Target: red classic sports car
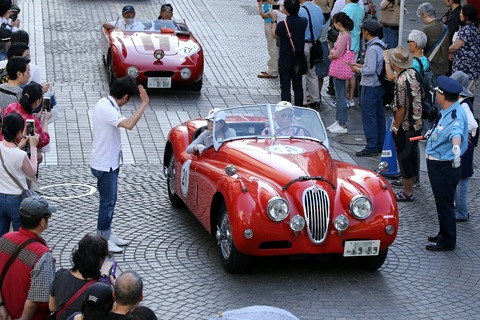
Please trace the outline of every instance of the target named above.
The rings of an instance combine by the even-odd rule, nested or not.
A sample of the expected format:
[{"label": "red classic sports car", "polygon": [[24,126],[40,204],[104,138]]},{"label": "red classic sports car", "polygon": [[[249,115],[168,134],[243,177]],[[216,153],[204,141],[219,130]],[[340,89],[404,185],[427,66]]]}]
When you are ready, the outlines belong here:
[{"label": "red classic sports car", "polygon": [[[212,130],[207,133],[213,140],[213,145],[201,153],[186,153],[186,148],[208,126],[205,119],[190,120],[173,128],[169,133],[165,148],[164,165],[169,199],[174,206],[186,205],[216,240],[223,266],[230,273],[244,272],[249,256],[263,256],[309,254],[340,254],[346,257],[357,257],[360,264],[367,269],[375,270],[382,266],[386,258],[389,246],[394,242],[398,227],[398,208],[392,189],[383,177],[376,172],[337,160],[332,159],[324,126],[318,113],[310,109],[290,106],[287,102],[284,107],[276,105],[258,105],[224,109],[216,112]],[[224,120],[230,129],[236,130],[234,135],[224,139],[217,139],[216,128],[220,119]],[[381,163],[378,170],[386,169],[387,164]]]},{"label": "red classic sports car", "polygon": [[116,77],[117,78],[129,75],[137,79],[138,83],[146,85],[146,88],[170,88],[174,85],[189,85],[193,91],[201,91],[203,79],[204,59],[202,47],[188,29],[185,23],[169,20],[154,20],[152,21],[140,21],[146,28],[142,31],[128,31],[117,29],[109,29],[103,28],[102,47],[103,59],[108,69],[110,85]]}]

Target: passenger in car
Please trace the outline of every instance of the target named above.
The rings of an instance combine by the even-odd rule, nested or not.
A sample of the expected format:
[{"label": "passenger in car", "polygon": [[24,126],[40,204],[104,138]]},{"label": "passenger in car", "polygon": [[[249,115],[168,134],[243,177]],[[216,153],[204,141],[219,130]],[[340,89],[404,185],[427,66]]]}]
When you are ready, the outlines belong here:
[{"label": "passenger in car", "polygon": [[140,22],[136,22],[135,17],[136,13],[134,7],[131,5],[125,5],[122,10],[122,14],[123,20],[119,21],[118,17],[116,21],[108,22],[104,23],[103,26],[106,29],[111,29],[118,28],[122,30],[131,31],[140,31],[145,30],[145,26]]},{"label": "passenger in car", "polygon": [[[304,126],[297,124],[293,121],[294,117],[294,112],[293,107],[291,103],[287,101],[281,101],[275,106],[274,120],[275,134],[279,133],[278,134],[290,136],[303,136],[308,135],[302,127]],[[263,130],[262,135],[270,135],[271,133],[270,127],[267,127]]]},{"label": "passenger in car", "polygon": [[208,114],[204,119],[208,120],[207,121],[207,129],[203,132],[187,147],[186,152],[190,154],[197,152],[202,155],[205,150],[209,147],[213,145],[213,124],[215,118],[215,138],[219,141],[236,136],[236,133],[234,129],[228,127],[228,125],[226,122],[226,115],[224,111],[220,111],[220,109],[216,108],[210,110]]},{"label": "passenger in car", "polygon": [[161,7],[160,12],[158,18],[160,20],[172,20],[173,12],[173,6],[170,4],[163,4]]}]

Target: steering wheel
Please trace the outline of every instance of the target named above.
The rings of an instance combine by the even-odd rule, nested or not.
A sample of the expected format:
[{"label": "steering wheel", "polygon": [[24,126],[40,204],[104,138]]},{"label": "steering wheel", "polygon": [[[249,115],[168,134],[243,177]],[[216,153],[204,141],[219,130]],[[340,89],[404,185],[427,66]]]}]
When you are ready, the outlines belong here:
[{"label": "steering wheel", "polygon": [[276,130],[276,135],[288,130],[291,129],[294,131],[294,132],[295,133],[290,135],[297,136],[301,129],[302,130],[303,130],[304,135],[307,136],[311,136],[311,135],[308,130],[304,127],[299,125],[290,125],[285,127],[277,129]]}]

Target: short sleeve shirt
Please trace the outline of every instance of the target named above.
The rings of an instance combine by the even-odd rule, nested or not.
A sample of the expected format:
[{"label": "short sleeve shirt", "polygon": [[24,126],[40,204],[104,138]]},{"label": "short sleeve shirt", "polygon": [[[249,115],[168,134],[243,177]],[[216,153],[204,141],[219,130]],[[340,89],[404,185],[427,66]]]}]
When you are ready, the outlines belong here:
[{"label": "short sleeve shirt", "polygon": [[402,129],[408,132],[417,131],[422,128],[422,121],[421,117],[422,113],[421,96],[421,85],[416,76],[416,72],[412,69],[407,69],[400,73],[395,83],[394,92],[393,111],[396,112],[400,107],[404,107],[405,109],[404,117],[401,124]]},{"label": "short sleeve shirt", "polygon": [[136,21],[134,21],[134,23],[130,25],[127,25],[124,20],[119,20],[117,21],[113,21],[108,23],[112,25],[114,25],[113,26],[122,30],[129,31],[140,31],[145,30],[145,26],[141,23]]},{"label": "short sleeve shirt", "polygon": [[115,170],[120,166],[121,134],[120,129],[118,126],[120,122],[126,119],[120,112],[120,109],[113,97],[109,96],[107,98],[103,98],[98,101],[94,108],[93,115],[93,123],[92,127],[93,135],[93,142],[90,163],[91,168],[101,171],[109,172],[111,170]]}]

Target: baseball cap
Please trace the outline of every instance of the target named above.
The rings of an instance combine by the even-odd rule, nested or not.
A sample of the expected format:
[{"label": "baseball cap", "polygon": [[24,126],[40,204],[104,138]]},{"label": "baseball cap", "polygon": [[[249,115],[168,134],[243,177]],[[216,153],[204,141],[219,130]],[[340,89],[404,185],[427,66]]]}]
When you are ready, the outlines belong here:
[{"label": "baseball cap", "polygon": [[[212,120],[212,122],[215,118],[215,121],[224,120],[225,122],[226,118],[226,115],[224,111],[220,111],[222,110],[219,108],[213,108],[215,109],[211,109],[208,114],[204,119],[207,120]],[[215,115],[216,113],[216,117]]]},{"label": "baseball cap", "polygon": [[0,31],[0,42],[6,42],[10,41],[10,39],[12,32],[10,29],[5,28],[1,28]]},{"label": "baseball cap", "polygon": [[125,6],[124,6],[122,10],[122,14],[129,12],[135,12],[135,10],[133,6],[131,5],[127,5]]},{"label": "baseball cap", "polygon": [[380,26],[378,21],[374,19],[367,19],[362,23],[361,27],[366,29],[370,34],[374,35],[378,35],[379,29],[380,31]]},{"label": "baseball cap", "polygon": [[56,212],[56,207],[53,205],[48,203],[46,199],[37,195],[35,195],[30,197],[26,198],[21,202],[20,209],[20,214],[25,217],[30,218],[41,218],[45,217],[50,218],[52,213]]},{"label": "baseball cap", "polygon": [[278,103],[277,104],[275,108],[275,112],[281,111],[285,109],[293,109],[292,104],[290,102],[286,101],[282,101]]},{"label": "baseball cap", "polygon": [[85,302],[89,308],[93,308],[97,310],[103,310],[108,308],[111,309],[113,304],[114,300],[112,293],[112,289],[110,285],[100,281],[91,285],[85,292]]}]

